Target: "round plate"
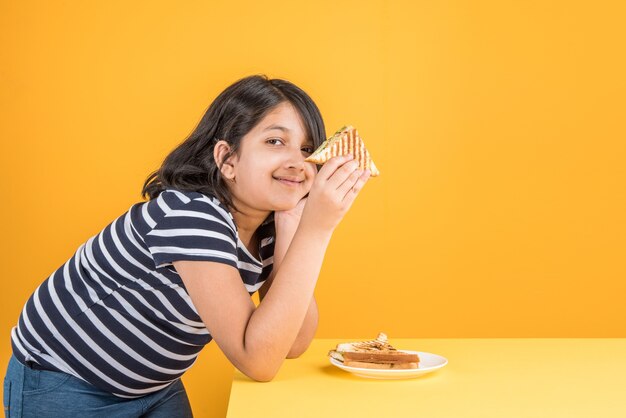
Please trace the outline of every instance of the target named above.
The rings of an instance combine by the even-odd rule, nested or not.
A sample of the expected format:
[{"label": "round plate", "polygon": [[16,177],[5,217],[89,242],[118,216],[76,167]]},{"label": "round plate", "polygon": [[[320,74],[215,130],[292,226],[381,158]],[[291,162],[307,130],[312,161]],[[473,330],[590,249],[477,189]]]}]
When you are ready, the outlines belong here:
[{"label": "round plate", "polygon": [[333,358],[330,358],[330,363],[339,368],[361,377],[379,379],[405,379],[418,377],[424,374],[435,371],[445,366],[448,362],[446,358],[435,354],[423,352],[404,350],[398,350],[407,353],[417,353],[420,359],[419,365],[417,369],[371,369],[345,366],[343,363]]}]

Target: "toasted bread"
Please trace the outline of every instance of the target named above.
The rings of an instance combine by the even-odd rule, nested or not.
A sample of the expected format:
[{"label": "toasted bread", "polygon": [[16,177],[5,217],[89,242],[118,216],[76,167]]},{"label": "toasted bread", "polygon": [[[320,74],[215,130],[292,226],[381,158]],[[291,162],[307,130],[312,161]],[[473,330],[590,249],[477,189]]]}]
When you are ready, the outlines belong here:
[{"label": "toasted bread", "polygon": [[370,362],[403,363],[418,362],[419,358],[417,354],[398,351],[392,352],[383,352],[379,353],[367,352],[343,352],[342,355],[344,359],[344,362],[353,361]]},{"label": "toasted bread", "polygon": [[337,345],[336,349],[329,352],[329,356],[341,362],[347,366],[364,368],[387,369],[413,369],[418,368],[420,359],[417,353],[400,351],[387,342],[387,337],[384,333],[380,333],[377,339],[365,341],[349,343],[342,343]]},{"label": "toasted bread", "polygon": [[319,164],[323,164],[332,158],[336,156],[352,154],[354,158],[359,164],[359,169],[364,170],[369,169],[372,177],[380,175],[379,171],[372,160],[370,154],[355,128],[351,126],[344,126],[332,136],[321,144],[305,161]]},{"label": "toasted bread", "polygon": [[381,363],[361,362],[354,361],[350,362],[344,362],[344,365],[350,367],[362,368],[373,369],[417,369],[419,366],[417,362],[403,363]]}]

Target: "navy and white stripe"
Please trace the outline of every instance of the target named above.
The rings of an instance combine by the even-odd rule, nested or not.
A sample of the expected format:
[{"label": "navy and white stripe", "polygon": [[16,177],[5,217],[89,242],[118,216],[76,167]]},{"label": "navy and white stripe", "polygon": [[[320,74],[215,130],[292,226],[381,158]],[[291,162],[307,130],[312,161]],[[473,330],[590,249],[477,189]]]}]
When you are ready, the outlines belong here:
[{"label": "navy and white stripe", "polygon": [[212,338],[198,314],[172,263],[177,260],[200,260],[220,262],[237,268],[244,284],[251,295],[261,287],[272,269],[275,230],[272,215],[260,226],[260,261],[254,258],[240,240],[232,214],[217,198],[194,192],[185,192],[169,189],[150,201],[136,204],[96,235],[80,246],[74,255],[39,286],[24,307],[17,326],[12,329],[11,338],[14,355],[23,363],[33,361],[48,369],[66,372],[120,397],[138,397],[157,391],[178,379],[195,361],[200,351]]}]

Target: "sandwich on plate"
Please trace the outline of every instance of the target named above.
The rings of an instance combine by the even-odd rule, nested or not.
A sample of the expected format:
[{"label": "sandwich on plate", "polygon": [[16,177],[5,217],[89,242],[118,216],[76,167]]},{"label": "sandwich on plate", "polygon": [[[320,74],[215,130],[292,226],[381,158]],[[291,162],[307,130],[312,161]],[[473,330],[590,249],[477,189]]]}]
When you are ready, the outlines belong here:
[{"label": "sandwich on plate", "polygon": [[327,354],[332,358],[343,363],[344,366],[352,367],[374,369],[418,369],[420,360],[418,354],[414,352],[409,352],[398,350],[388,343],[387,337],[384,333],[380,333],[377,338],[378,339],[358,342],[344,343],[338,344],[336,348]]},{"label": "sandwich on plate", "polygon": [[372,177],[378,176],[380,173],[372,160],[370,155],[356,129],[351,126],[344,126],[332,136],[322,143],[319,148],[312,153],[305,161],[315,163],[321,165],[336,156],[352,154],[354,158],[359,164],[359,169],[364,170],[369,169]]}]

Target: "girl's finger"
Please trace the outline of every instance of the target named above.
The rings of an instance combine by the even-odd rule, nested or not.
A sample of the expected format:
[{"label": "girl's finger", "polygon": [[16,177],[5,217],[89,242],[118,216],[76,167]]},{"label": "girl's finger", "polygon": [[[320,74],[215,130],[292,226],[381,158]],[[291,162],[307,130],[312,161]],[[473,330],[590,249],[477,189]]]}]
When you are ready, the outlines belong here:
[{"label": "girl's finger", "polygon": [[361,176],[359,176],[357,180],[351,188],[345,194],[343,199],[343,203],[350,206],[360,191],[364,187],[365,183],[369,180],[371,172],[368,168]]},{"label": "girl's finger", "polygon": [[337,189],[337,191],[342,200],[344,200],[346,196],[355,185],[363,173],[362,171],[357,169],[358,170],[353,171]]},{"label": "girl's finger", "polygon": [[331,190],[339,190],[342,185],[353,173],[357,171],[358,167],[358,162],[354,160],[345,163],[339,167],[337,169],[329,179],[327,180],[326,187]]},{"label": "girl's finger", "polygon": [[348,162],[353,159],[353,154],[348,154],[350,155],[345,155],[334,157],[329,160],[322,166],[317,175],[317,177],[320,177],[320,180],[326,181],[334,174],[337,169]]}]

